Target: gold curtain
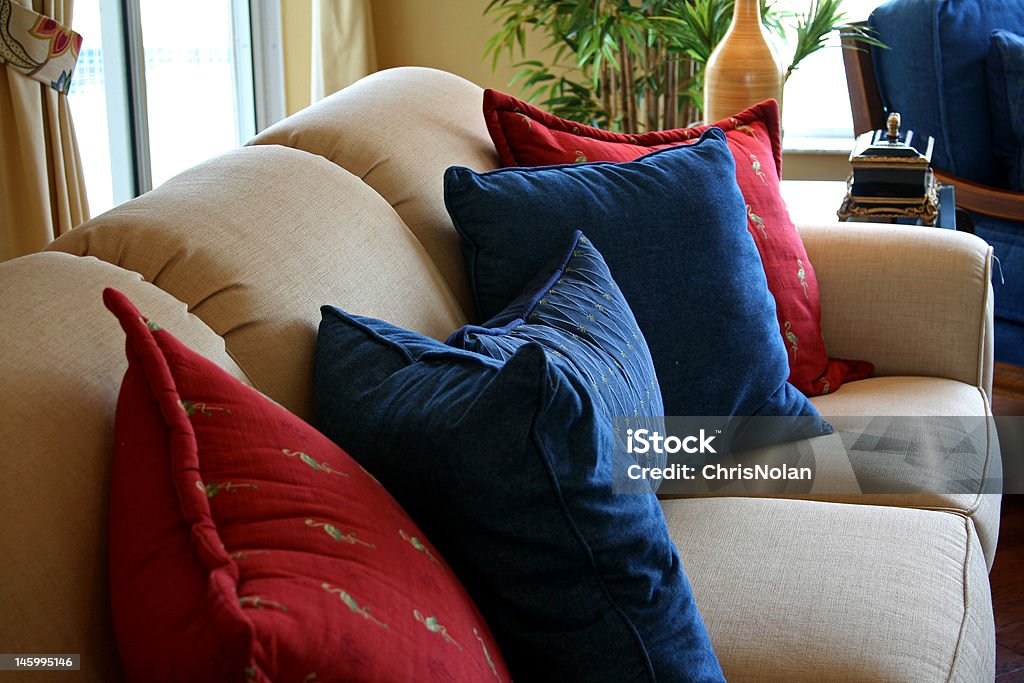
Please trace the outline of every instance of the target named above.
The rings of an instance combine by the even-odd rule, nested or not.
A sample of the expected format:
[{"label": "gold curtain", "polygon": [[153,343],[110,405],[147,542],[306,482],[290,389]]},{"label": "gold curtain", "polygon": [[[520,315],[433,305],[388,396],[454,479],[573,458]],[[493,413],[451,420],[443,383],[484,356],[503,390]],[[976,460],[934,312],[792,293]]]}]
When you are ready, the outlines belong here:
[{"label": "gold curtain", "polygon": [[[67,96],[63,93],[20,72],[9,63],[0,63],[0,261],[40,250],[52,240],[88,219],[89,213],[82,166]],[[71,26],[74,0],[12,0],[66,26]],[[90,36],[90,40],[98,40],[99,36]]]},{"label": "gold curtain", "polygon": [[370,0],[313,0],[312,29],[312,58],[311,101],[315,102],[336,91],[377,70],[376,51]]}]

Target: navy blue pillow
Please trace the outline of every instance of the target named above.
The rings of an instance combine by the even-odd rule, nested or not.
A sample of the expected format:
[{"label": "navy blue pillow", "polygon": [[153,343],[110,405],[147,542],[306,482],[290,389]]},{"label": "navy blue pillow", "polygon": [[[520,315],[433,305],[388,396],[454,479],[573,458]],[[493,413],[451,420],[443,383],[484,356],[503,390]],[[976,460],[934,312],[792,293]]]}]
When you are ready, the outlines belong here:
[{"label": "navy blue pillow", "polygon": [[712,127],[695,144],[656,151],[629,163],[600,162],[535,168],[505,168],[481,174],[464,167],[450,167],[445,174],[445,203],[462,240],[471,283],[482,320],[496,315],[516,297],[530,279],[577,229],[582,229],[606,259],[648,342],[660,384],[666,414],[692,416],[809,416],[812,429],[804,437],[830,431],[806,397],[788,383],[789,365],[760,257],[747,228],[745,204],[735,178],[735,165],[722,131]]},{"label": "navy blue pillow", "polygon": [[989,97],[989,108],[992,125],[993,154],[1006,178],[1009,188],[1017,192],[1024,192],[1024,37],[1005,30],[995,30],[990,35],[990,47],[986,59],[986,69]]},{"label": "navy blue pillow", "polygon": [[[575,231],[564,253],[541,271],[514,302],[483,326],[467,325],[453,333],[446,344],[506,361],[524,344],[534,342],[546,349],[552,362],[563,365],[567,375],[574,376],[593,393],[613,425],[617,438],[625,439],[624,430],[644,428],[664,433],[661,393],[647,344],[626,301],[622,295],[601,255],[580,231]],[[664,467],[665,459],[646,454],[640,464],[646,467]]]},{"label": "navy blue pillow", "polygon": [[582,390],[537,342],[524,344],[505,362],[454,348],[386,323],[325,307],[317,341],[315,376],[318,427],[374,474],[430,536],[459,575],[488,622],[517,681],[722,681],[722,674],[657,501],[645,483],[635,482],[637,496],[613,492],[614,449],[611,428],[593,392]]}]

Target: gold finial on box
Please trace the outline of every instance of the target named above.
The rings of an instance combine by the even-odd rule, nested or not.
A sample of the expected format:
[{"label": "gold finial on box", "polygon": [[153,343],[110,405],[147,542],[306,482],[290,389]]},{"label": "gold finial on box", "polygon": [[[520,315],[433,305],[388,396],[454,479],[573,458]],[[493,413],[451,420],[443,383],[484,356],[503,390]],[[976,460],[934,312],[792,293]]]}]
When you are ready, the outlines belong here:
[{"label": "gold finial on box", "polygon": [[901,118],[900,114],[896,112],[893,112],[889,114],[887,121],[887,138],[889,142],[894,143],[898,142],[899,138],[899,130],[901,123]]}]

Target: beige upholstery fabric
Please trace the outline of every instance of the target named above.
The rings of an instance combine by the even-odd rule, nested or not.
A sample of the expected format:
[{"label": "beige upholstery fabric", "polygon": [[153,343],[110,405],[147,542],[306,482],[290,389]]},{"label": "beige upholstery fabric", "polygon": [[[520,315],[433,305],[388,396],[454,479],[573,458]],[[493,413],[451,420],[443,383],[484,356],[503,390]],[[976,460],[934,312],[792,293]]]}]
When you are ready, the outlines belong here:
[{"label": "beige upholstery fabric", "polygon": [[476,317],[466,277],[457,235],[443,203],[443,173],[449,165],[463,165],[483,172],[497,167],[497,157],[482,117],[482,88],[457,76],[433,69],[410,67],[377,72],[260,133],[250,144],[282,144],[321,155],[357,175],[382,195],[394,208],[425,247],[469,317]]},{"label": "beige upholstery fabric", "polygon": [[85,680],[111,681],[117,668],[111,630],[106,561],[106,535],[108,482],[114,446],[114,416],[117,397],[126,365],[124,333],[100,301],[103,287],[112,286],[126,293],[151,317],[192,347],[244,382],[244,374],[225,353],[223,340],[186,310],[186,306],[134,274],[103,262],[59,253],[41,253],[0,264],[0,356],[3,360],[3,379],[0,383],[0,444],[0,517],[3,521],[0,579],[0,641],[7,652],[81,653]]},{"label": "beige upholstery fabric", "polygon": [[[811,398],[816,407],[838,429],[844,429],[844,417],[909,415],[914,416],[965,416],[992,417],[987,398],[980,388],[949,380],[929,377],[879,377],[843,385],[835,394]],[[971,493],[927,494],[857,495],[826,496],[828,500],[867,504],[952,510],[970,516],[974,523],[989,569],[993,563],[998,537],[1001,495],[983,492],[979,489]],[[988,420],[988,449],[977,453],[977,462],[965,463],[960,472],[965,473],[963,479],[976,476],[994,483],[998,487],[1002,474],[1001,454],[993,420]],[[949,463],[939,459],[913,463],[916,468],[933,465],[947,477],[955,472]],[[828,448],[815,451],[827,457]]]},{"label": "beige upholstery fabric", "polygon": [[976,385],[935,377],[882,376],[845,384],[832,394],[812,397],[811,401],[823,416],[974,416],[983,417],[991,415],[986,395]]},{"label": "beige upholstery fabric", "polygon": [[461,310],[426,253],[380,196],[350,173],[319,157],[284,147],[263,146],[238,149],[177,176],[159,188],[84,225],[50,245],[54,249],[94,256],[136,272],[183,302],[225,340],[229,352],[259,389],[308,421],[313,415],[312,374],[315,336],[323,303],[335,305],[352,312],[378,317],[441,339],[465,322]]},{"label": "beige upholstery fabric", "polygon": [[848,223],[825,226],[801,226],[801,235],[816,272],[820,288],[823,331],[831,357],[864,359],[875,363],[877,375],[917,375],[943,377],[982,387],[991,396],[991,248],[982,240],[966,233],[915,226],[890,226],[862,223]]},{"label": "beige upholstery fabric", "polygon": [[768,499],[706,499],[663,502],[671,534],[679,549],[700,609],[729,682],[889,681],[902,683],[943,681],[988,682],[994,678],[994,626],[987,572],[973,524],[962,516],[943,512]]},{"label": "beige upholstery fabric", "polygon": [[[953,380],[925,377],[879,377],[842,385],[836,393],[811,399],[838,432],[796,444],[784,444],[743,453],[743,464],[814,466],[813,482],[793,482],[781,493],[778,482],[754,481],[732,481],[713,490],[715,496],[762,496],[873,505],[947,510],[972,517],[987,564],[991,568],[997,544],[1001,495],[989,492],[1000,488],[1002,471],[1000,451],[993,421],[984,419],[991,414],[982,390]],[[952,428],[947,433],[925,426],[919,453],[905,459],[894,454],[891,462],[878,461],[870,454],[851,448],[848,434],[862,434],[875,423],[861,418],[898,416],[975,416],[963,428],[984,430],[985,436],[973,451],[962,447],[960,432]],[[880,487],[894,484],[912,488],[931,487],[927,493],[877,493]],[[676,493],[668,483],[658,493],[662,499],[693,497]],[[912,434],[916,424],[897,428],[901,436]],[[889,429],[883,420],[876,429]]]}]

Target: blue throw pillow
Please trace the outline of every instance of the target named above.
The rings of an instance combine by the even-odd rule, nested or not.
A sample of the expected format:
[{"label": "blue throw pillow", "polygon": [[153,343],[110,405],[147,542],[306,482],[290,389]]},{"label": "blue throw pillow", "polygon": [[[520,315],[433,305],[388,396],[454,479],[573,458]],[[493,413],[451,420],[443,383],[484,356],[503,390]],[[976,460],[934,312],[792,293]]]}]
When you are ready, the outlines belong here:
[{"label": "blue throw pillow", "polygon": [[736,182],[734,160],[721,131],[712,127],[696,144],[663,149],[626,163],[603,162],[534,168],[506,168],[480,174],[463,167],[450,167],[445,174],[445,203],[463,242],[470,280],[482,320],[498,314],[577,229],[582,229],[607,261],[649,344],[667,415],[809,416],[812,429],[804,437],[829,431],[808,399],[786,381],[789,374],[787,351],[778,330],[774,303],[756,247],[748,231],[745,204]]},{"label": "blue throw pillow", "polygon": [[993,153],[1001,170],[1005,175],[1009,188],[1017,192],[1024,192],[1024,37],[1005,30],[995,30],[990,35],[990,45],[986,60],[986,71],[989,96],[989,108],[992,125]]},{"label": "blue throw pillow", "polygon": [[516,681],[722,681],[722,674],[658,503],[645,483],[636,482],[637,496],[613,492],[613,434],[595,393],[584,390],[535,341],[522,345],[504,362],[455,348],[386,323],[325,307],[317,341],[315,376],[318,427],[378,478],[429,535],[466,585],[498,640]]},{"label": "blue throw pillow", "polygon": [[[616,438],[625,439],[625,429],[644,429],[664,433],[661,393],[647,344],[626,301],[622,295],[601,255],[580,231],[575,231],[565,252],[540,272],[515,301],[483,326],[468,325],[458,330],[447,340],[447,344],[503,361],[511,358],[520,347],[533,341],[546,349],[552,362],[563,366],[568,376],[574,376],[594,394],[605,415],[613,422]],[[664,467],[665,459],[646,454],[638,463],[646,467]]]}]

